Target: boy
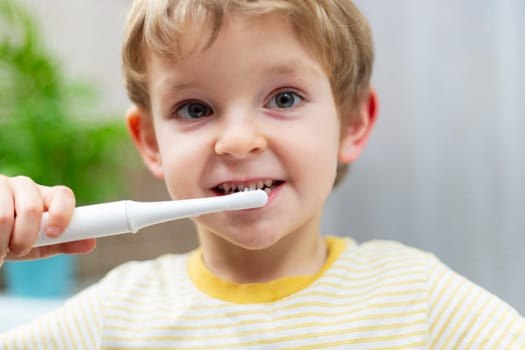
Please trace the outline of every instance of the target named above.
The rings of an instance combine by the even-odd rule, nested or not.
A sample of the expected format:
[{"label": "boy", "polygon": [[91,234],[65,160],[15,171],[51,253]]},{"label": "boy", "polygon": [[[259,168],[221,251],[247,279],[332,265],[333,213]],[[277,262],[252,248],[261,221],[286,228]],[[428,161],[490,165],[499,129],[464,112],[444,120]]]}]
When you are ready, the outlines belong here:
[{"label": "boy", "polygon": [[[377,97],[369,85],[373,55],[369,30],[365,20],[349,0],[241,1],[211,0],[135,0],[129,19],[123,49],[124,72],[130,97],[134,104],[126,116],[130,133],[146,165],[155,176],[164,179],[172,199],[221,195],[244,189],[264,188],[270,195],[265,208],[210,214],[195,219],[201,249],[184,256],[162,256],[154,261],[129,263],[114,270],[103,280],[67,302],[63,308],[35,323],[2,336],[0,343],[4,349],[43,348],[125,349],[166,348],[208,349],[213,348],[480,348],[525,348],[525,322],[514,310],[493,296],[452,272],[431,255],[391,242],[375,242],[359,245],[350,240],[320,237],[319,226],[323,205],[333,186],[362,151],[376,119]],[[67,224],[74,206],[74,195],[64,187],[48,188],[33,183],[29,178],[0,178],[0,206],[3,210],[0,233],[0,255],[12,259],[41,257],[60,252],[87,252],[94,248],[93,240],[30,250],[39,227],[42,207],[50,212],[48,235],[58,235]]]}]

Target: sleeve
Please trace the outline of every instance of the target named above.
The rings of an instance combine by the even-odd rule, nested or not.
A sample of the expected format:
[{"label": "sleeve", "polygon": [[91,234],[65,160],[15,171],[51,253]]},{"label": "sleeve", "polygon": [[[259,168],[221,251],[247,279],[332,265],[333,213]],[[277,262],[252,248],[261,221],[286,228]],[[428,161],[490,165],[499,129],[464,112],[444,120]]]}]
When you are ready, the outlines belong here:
[{"label": "sleeve", "polygon": [[94,285],[67,301],[61,308],[42,317],[33,322],[14,329],[0,336],[0,350],[51,349],[98,349],[100,345],[103,317],[103,308],[99,285]]},{"label": "sleeve", "polygon": [[477,349],[481,348],[494,349],[525,349],[525,319],[521,316],[510,306],[498,298],[454,272],[437,259],[432,257],[429,264],[427,284],[427,292],[429,343],[430,349]]}]

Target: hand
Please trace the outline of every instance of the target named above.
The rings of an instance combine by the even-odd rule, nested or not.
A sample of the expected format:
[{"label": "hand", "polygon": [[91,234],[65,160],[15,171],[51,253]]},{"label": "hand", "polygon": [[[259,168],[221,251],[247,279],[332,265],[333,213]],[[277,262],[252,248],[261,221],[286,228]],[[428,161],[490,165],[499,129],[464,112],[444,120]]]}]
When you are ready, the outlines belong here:
[{"label": "hand", "polygon": [[0,267],[5,260],[24,260],[44,258],[61,253],[86,253],[92,251],[95,247],[96,243],[95,239],[88,239],[74,242],[70,242],[36,248],[31,248],[38,236],[41,226],[43,212],[47,211],[49,215],[45,231],[48,236],[53,237],[60,236],[69,223],[71,219],[75,205],[75,196],[69,187],[61,186],[48,187],[37,184],[26,176],[8,177],[0,175]]}]

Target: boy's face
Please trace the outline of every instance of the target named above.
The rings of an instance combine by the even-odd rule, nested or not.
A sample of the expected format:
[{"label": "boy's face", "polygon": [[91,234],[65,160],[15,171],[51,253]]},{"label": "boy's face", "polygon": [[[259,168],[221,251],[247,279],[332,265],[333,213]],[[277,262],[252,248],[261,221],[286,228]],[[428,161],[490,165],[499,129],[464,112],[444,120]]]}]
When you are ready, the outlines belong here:
[{"label": "boy's face", "polygon": [[208,214],[195,219],[199,234],[218,236],[238,246],[249,249],[261,249],[271,246],[281,238],[295,232],[317,233],[324,203],[332,188],[338,160],[349,160],[343,156],[353,142],[340,142],[340,123],[328,78],[321,66],[303,46],[285,18],[275,14],[251,17],[232,16],[226,20],[217,38],[210,48],[193,50],[200,35],[194,26],[183,43],[186,55],[178,61],[150,57],[148,64],[148,83],[151,99],[151,116],[137,110],[128,114],[128,123],[133,136],[146,162],[155,175],[164,178],[172,198],[179,199],[222,195],[240,187],[265,187],[269,193],[269,202],[264,208]]}]

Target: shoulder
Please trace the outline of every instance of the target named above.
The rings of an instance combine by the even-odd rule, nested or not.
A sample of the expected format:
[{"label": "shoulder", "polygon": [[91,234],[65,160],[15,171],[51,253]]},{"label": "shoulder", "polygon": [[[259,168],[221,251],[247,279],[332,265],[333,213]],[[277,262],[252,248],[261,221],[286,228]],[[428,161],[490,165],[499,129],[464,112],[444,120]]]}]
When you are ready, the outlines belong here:
[{"label": "shoulder", "polygon": [[362,252],[366,252],[371,255],[387,255],[403,253],[403,254],[416,255],[424,255],[429,254],[419,249],[409,246],[397,241],[387,240],[371,240],[359,244],[355,244]]},{"label": "shoulder", "polygon": [[396,241],[384,240],[371,240],[360,244],[350,241],[349,247],[346,252],[346,256],[353,256],[355,260],[364,263],[372,263],[375,261],[387,261],[391,260],[402,261],[412,261],[427,265],[434,261],[436,259],[433,254],[404,244]]},{"label": "shoulder", "polygon": [[171,267],[176,265],[184,261],[188,254],[175,255],[177,254],[166,254],[150,260],[138,261],[130,261],[122,264],[114,268],[107,274],[106,278],[121,278],[126,276],[130,274],[144,274],[159,273],[163,269],[167,267]]},{"label": "shoulder", "polygon": [[171,278],[173,279],[183,278],[186,274],[186,263],[188,254],[176,255],[163,255],[155,259],[143,261],[133,261],[125,263],[111,270],[99,283],[99,287],[107,293],[132,293],[138,289],[146,290],[153,288],[159,288],[160,284],[164,283]]},{"label": "shoulder", "polygon": [[371,240],[360,244],[348,239],[346,248],[334,264],[334,271],[345,271],[346,276],[353,280],[359,280],[374,288],[385,288],[385,290],[404,288],[408,291],[420,291],[420,296],[424,299],[428,285],[430,274],[436,264],[441,265],[438,259],[432,254],[417,248],[411,247],[397,241],[381,240]]},{"label": "shoulder", "polygon": [[402,289],[407,293],[423,300],[427,284],[429,268],[433,260],[432,254],[405,245],[394,241],[376,240],[358,244],[347,238],[346,247],[327,274],[327,278],[335,278],[348,284],[348,288],[355,288],[351,286],[360,286],[365,289],[380,292],[386,295],[394,290],[398,292]]}]

